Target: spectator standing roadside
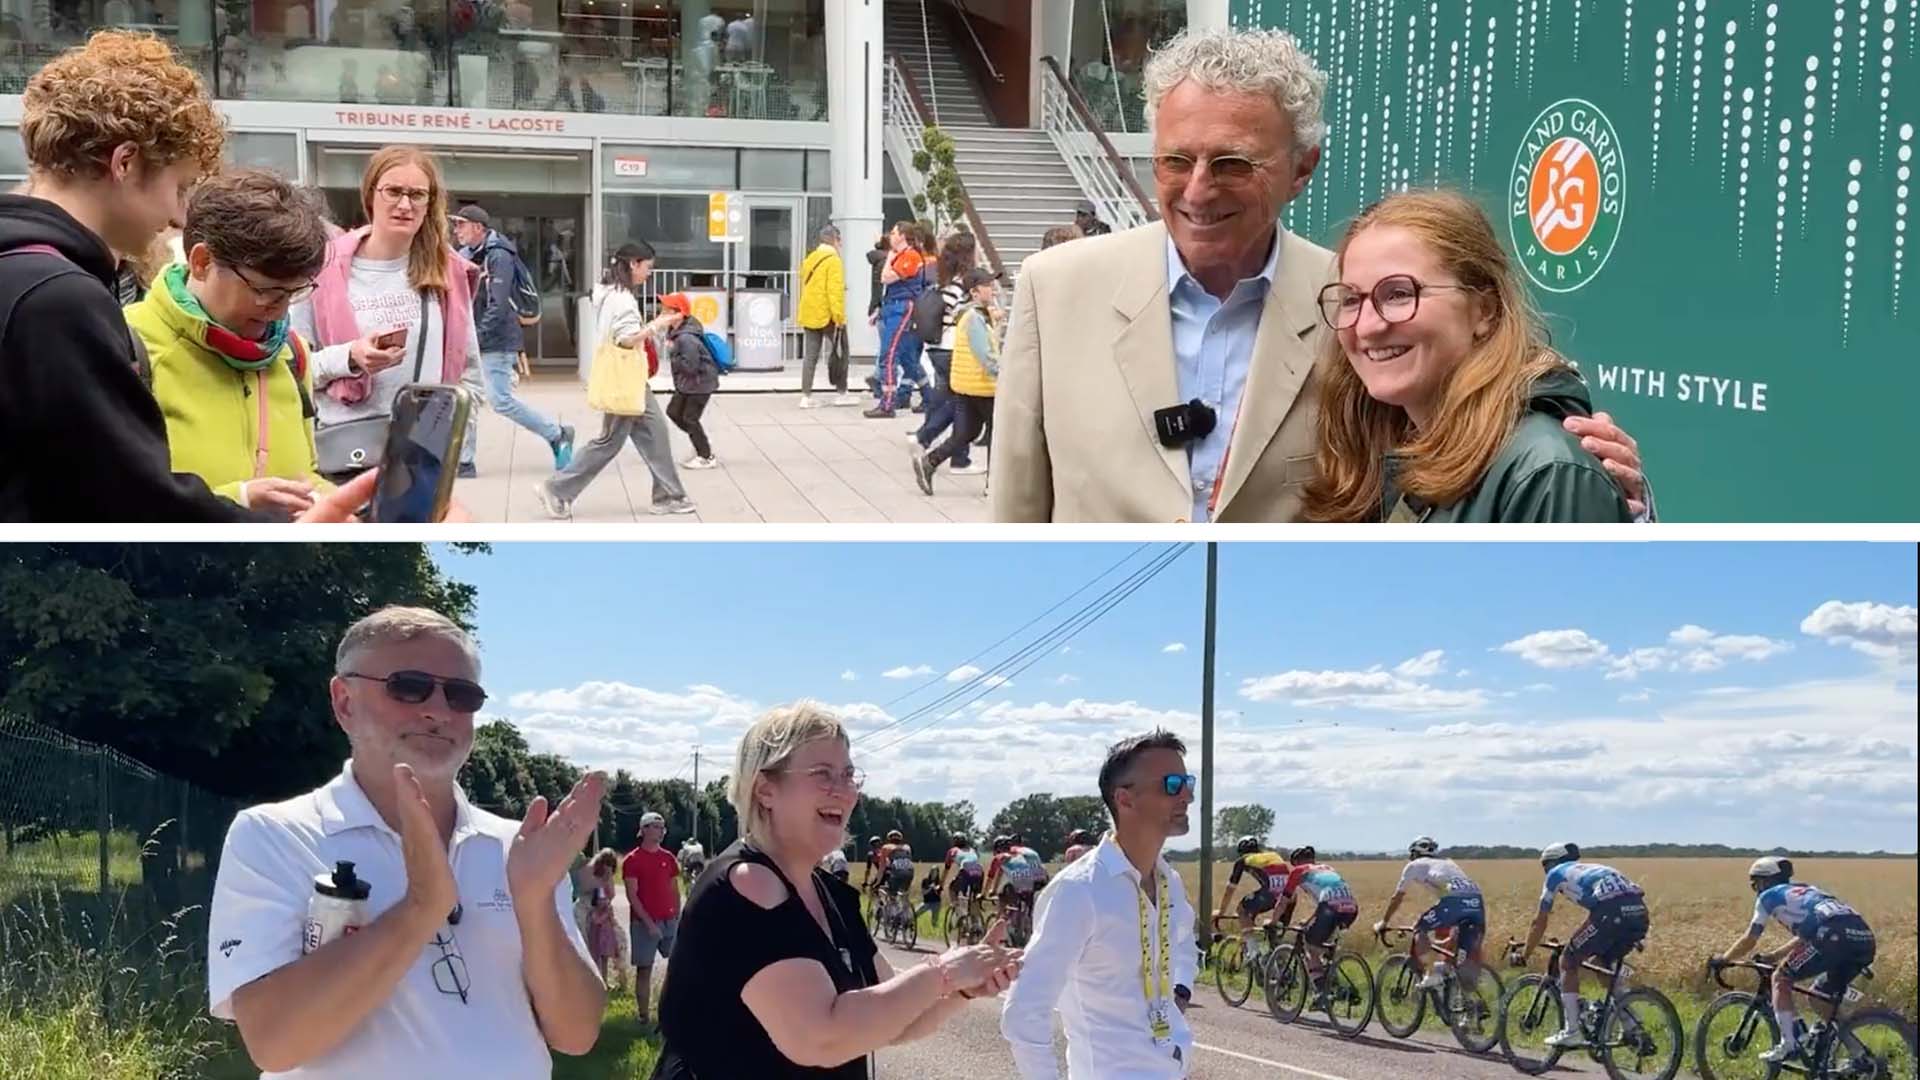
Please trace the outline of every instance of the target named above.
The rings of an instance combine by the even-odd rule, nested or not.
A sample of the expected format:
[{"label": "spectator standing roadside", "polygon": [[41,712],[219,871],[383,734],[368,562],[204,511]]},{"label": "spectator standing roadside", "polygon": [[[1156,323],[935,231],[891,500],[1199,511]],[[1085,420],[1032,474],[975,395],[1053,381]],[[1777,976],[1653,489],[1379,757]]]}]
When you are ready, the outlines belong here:
[{"label": "spectator standing roadside", "polygon": [[525,267],[512,241],[491,228],[490,215],[479,205],[467,205],[454,214],[454,237],[480,272],[473,303],[480,360],[486,386],[488,406],[496,413],[535,434],[547,444],[553,456],[556,470],[565,469],[573,457],[574,428],[555,422],[518,398],[514,392],[514,376],[525,338],[514,296]]},{"label": "spectator standing roadside", "polygon": [[636,1017],[643,1026],[649,1025],[649,1012],[653,969],[655,958],[669,958],[676,940],[680,916],[679,865],[673,853],[661,847],[666,828],[663,815],[650,811],[641,817],[639,844],[622,860],[621,869],[630,909],[631,953],[635,974]]},{"label": "spectator standing roadside", "polygon": [[[592,885],[588,893],[589,908],[587,942],[602,981],[611,989],[621,978],[619,939],[621,935],[613,906],[616,895],[615,879],[619,870],[619,857],[612,849],[601,849],[592,861]],[[609,981],[609,964],[613,966],[614,981]]]}]

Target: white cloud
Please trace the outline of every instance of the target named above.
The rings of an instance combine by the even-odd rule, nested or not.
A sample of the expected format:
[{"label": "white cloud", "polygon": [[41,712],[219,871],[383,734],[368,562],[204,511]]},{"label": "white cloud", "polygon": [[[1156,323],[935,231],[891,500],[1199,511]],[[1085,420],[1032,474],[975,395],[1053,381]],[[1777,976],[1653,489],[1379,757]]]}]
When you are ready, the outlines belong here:
[{"label": "white cloud", "polygon": [[514,709],[573,714],[626,714],[687,719],[749,717],[754,710],[752,703],[711,685],[697,684],[686,687],[683,691],[660,691],[615,681],[589,681],[570,689],[552,689],[517,693],[510,696],[507,703]]},{"label": "white cloud", "polygon": [[1552,684],[1546,683],[1533,683],[1522,687],[1522,692],[1531,693],[1550,693],[1556,689]]},{"label": "white cloud", "polygon": [[1913,657],[1920,642],[1920,609],[1910,605],[1897,607],[1883,603],[1827,601],[1819,606],[1802,621],[1800,628],[1803,633],[1826,640],[1831,644],[1844,645],[1877,659],[1890,660]]},{"label": "white cloud", "polygon": [[1078,682],[1080,677],[1070,673],[1064,673],[1056,677],[1054,681],[1056,685],[1066,685]]},{"label": "white cloud", "polygon": [[1456,678],[1465,678],[1470,676],[1473,672],[1469,669],[1462,668],[1458,670],[1454,673]]},{"label": "white cloud", "polygon": [[1440,649],[1431,649],[1418,656],[1404,661],[1395,667],[1395,673],[1405,678],[1414,679],[1429,678],[1443,673],[1445,669],[1444,661],[1445,651]]},{"label": "white cloud", "polygon": [[981,680],[984,686],[990,688],[996,688],[1013,685],[1013,680],[1005,676],[995,674],[987,676]]},{"label": "white cloud", "polygon": [[1761,662],[1792,649],[1791,644],[1761,635],[1743,634],[1720,634],[1695,624],[1687,624],[1670,632],[1665,645],[1637,648],[1609,657],[1606,679],[1631,681],[1646,673],[1666,671],[1699,674],[1718,670],[1733,662]]},{"label": "white cloud", "polygon": [[1536,632],[1499,646],[1497,651],[1518,655],[1527,662],[1543,668],[1562,669],[1586,666],[1607,658],[1608,649],[1605,644],[1579,629],[1561,629]]},{"label": "white cloud", "polygon": [[1638,691],[1621,695],[1619,701],[1623,703],[1641,703],[1650,701],[1653,695],[1651,690],[1643,689]]},{"label": "white cloud", "polygon": [[1348,707],[1371,710],[1418,713],[1453,711],[1484,707],[1487,696],[1480,690],[1448,690],[1436,688],[1377,668],[1369,671],[1316,671],[1294,670],[1275,675],[1241,680],[1240,696],[1258,702],[1282,702],[1310,708]]},{"label": "white cloud", "polygon": [[840,677],[843,681],[858,681],[859,675],[850,669],[843,671]]},{"label": "white cloud", "polygon": [[929,665],[921,664],[914,666],[897,666],[882,673],[882,677],[890,679],[905,679],[934,674],[933,670]]},{"label": "white cloud", "polygon": [[1089,723],[1118,724],[1143,731],[1155,727],[1173,728],[1199,725],[1199,714],[1180,710],[1150,708],[1131,700],[1119,702],[1101,702],[1077,698],[1058,705],[1046,702],[1027,705],[1015,705],[1003,702],[992,705],[980,713],[980,720],[987,723],[1046,724],[1055,723]]},{"label": "white cloud", "polygon": [[1176,654],[1183,653],[1188,649],[1184,642],[1172,642],[1162,647],[1161,652],[1164,654]]},{"label": "white cloud", "polygon": [[1643,673],[1672,670],[1674,659],[1672,651],[1662,647],[1641,647],[1613,657],[1609,662],[1609,669],[1605,677],[1609,680],[1635,680]]},{"label": "white cloud", "polygon": [[966,664],[947,672],[946,681],[951,682],[964,682],[975,678],[983,674],[984,669],[971,664]]}]

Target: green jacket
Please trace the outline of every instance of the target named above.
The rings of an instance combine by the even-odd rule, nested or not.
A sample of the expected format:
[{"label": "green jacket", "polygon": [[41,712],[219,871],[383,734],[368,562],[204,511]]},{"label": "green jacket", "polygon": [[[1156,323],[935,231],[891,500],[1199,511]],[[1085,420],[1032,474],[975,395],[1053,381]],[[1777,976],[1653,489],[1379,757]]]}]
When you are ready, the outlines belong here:
[{"label": "green jacket", "polygon": [[1598,459],[1581,447],[1578,439],[1563,428],[1565,417],[1592,415],[1591,401],[1585,383],[1574,369],[1559,369],[1544,376],[1533,385],[1527,409],[1477,487],[1455,505],[1433,507],[1401,494],[1395,481],[1405,457],[1397,453],[1387,454],[1383,490],[1383,520],[1391,521],[1494,523],[1498,522],[1627,523],[1633,520],[1623,495]]}]

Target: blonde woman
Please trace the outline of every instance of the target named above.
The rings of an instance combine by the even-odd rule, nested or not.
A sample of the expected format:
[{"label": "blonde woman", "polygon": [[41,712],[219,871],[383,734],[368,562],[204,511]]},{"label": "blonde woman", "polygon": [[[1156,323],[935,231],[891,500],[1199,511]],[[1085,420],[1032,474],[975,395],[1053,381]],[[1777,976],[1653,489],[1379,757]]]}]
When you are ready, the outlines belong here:
[{"label": "blonde woman", "polygon": [[820,868],[821,859],[846,843],[845,827],[865,778],[850,762],[848,734],[838,718],[818,704],[803,702],[770,710],[747,731],[738,750],[729,796],[738,813],[743,837],[715,858],[688,897],[660,1008],[665,1044],[659,1078],[753,1077],[759,1080],[806,1077],[867,1078],[871,1051],[929,1035],[962,1005],[962,999],[1004,991],[1018,971],[1019,954],[1000,945],[1005,930],[997,925],[983,944],[954,949],[900,974],[879,953],[861,917],[858,891]]},{"label": "blonde woman", "polygon": [[1564,425],[1566,419],[1594,414],[1585,381],[1551,346],[1516,270],[1477,202],[1454,191],[1417,191],[1394,194],[1362,212],[1347,229],[1335,253],[1335,281],[1320,292],[1321,316],[1331,330],[1319,360],[1318,477],[1305,488],[1305,517],[1322,521],[1514,522],[1631,522],[1627,500],[1606,468]]}]

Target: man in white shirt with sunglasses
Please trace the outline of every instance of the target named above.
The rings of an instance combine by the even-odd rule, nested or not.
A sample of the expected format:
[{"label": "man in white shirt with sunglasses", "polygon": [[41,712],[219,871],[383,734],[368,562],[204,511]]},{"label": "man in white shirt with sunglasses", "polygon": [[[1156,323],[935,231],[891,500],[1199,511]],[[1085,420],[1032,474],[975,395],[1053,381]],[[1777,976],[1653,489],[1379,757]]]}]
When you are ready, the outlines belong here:
[{"label": "man in white shirt with sunglasses", "polygon": [[1057,1007],[1065,1026],[1069,1080],[1177,1080],[1190,1074],[1194,1038],[1184,1016],[1198,968],[1194,913],[1180,878],[1160,855],[1166,839],[1189,832],[1189,808],[1195,794],[1195,778],[1186,772],[1183,741],[1168,731],[1126,738],[1111,748],[1099,775],[1099,790],[1115,826],[1090,853],[1063,870],[1040,895],[1032,938],[1026,947],[1021,975],[1006,996],[1001,1025],[1022,1080],[1057,1080],[1059,1074],[1052,1042],[1052,1015]]},{"label": "man in white shirt with sunglasses", "polygon": [[[210,910],[209,995],[212,1015],[236,1022],[249,1055],[265,1076],[321,1080],[375,1077],[539,1078],[551,1076],[552,1053],[585,1054],[598,1038],[606,994],[571,913],[567,868],[596,822],[605,776],[591,773],[552,813],[538,797],[519,823],[471,806],[455,780],[472,747],[474,715],[485,701],[477,650],[465,630],[435,611],[390,606],[355,623],[341,641],[329,690],[334,715],[350,741],[352,755],[336,778],[314,792],[241,812],[226,837]],[[353,863],[351,877],[369,888],[357,929],[310,943],[305,927],[317,880],[337,879],[340,863]]]}]

